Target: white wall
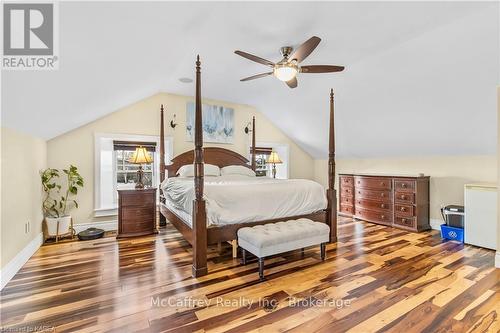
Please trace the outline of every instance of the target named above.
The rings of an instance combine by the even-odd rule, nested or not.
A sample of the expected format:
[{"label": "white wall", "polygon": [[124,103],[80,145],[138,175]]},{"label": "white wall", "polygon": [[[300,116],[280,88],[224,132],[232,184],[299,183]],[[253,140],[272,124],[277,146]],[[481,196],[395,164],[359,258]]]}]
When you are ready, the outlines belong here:
[{"label": "white wall", "polygon": [[[496,268],[500,268],[500,193],[498,196],[497,213],[498,222],[497,227],[497,248],[495,264]],[[497,150],[498,148],[497,157],[497,164],[498,162],[498,158],[500,155],[500,135],[498,135],[500,132],[500,85],[497,89],[497,106],[498,112],[497,123]],[[497,191],[500,191],[500,168],[496,168],[498,173],[497,178],[498,182]]]},{"label": "white wall", "polygon": [[41,209],[42,199],[42,193],[39,171],[47,166],[46,141],[8,128],[2,127],[1,132],[1,257],[1,269],[5,268],[8,263],[32,241],[39,236],[42,231],[43,214]]}]

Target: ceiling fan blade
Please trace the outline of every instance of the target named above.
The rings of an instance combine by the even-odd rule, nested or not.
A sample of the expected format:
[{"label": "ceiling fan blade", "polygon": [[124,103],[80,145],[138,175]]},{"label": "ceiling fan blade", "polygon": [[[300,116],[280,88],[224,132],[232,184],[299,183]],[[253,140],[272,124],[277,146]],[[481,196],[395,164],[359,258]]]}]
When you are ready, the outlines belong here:
[{"label": "ceiling fan blade", "polygon": [[241,79],[242,82],[256,79],[268,76],[273,74],[273,72],[266,72],[268,73],[264,73],[255,75]]},{"label": "ceiling fan blade", "polygon": [[258,63],[263,64],[267,66],[273,67],[275,65],[274,63],[270,61],[251,54],[241,51],[238,50],[234,52],[234,53],[248,59]]},{"label": "ceiling fan blade", "polygon": [[339,72],[343,71],[345,67],[344,66],[324,65],[310,65],[308,66],[301,66],[300,69],[302,73],[324,73],[335,72]]},{"label": "ceiling fan blade", "polygon": [[309,56],[317,46],[320,42],[321,40],[319,37],[313,36],[297,48],[293,54],[288,58],[291,60],[295,59],[298,61],[296,62],[301,62]]},{"label": "ceiling fan blade", "polygon": [[297,78],[295,76],[294,78],[290,80],[285,82],[290,88],[296,88],[298,84]]}]

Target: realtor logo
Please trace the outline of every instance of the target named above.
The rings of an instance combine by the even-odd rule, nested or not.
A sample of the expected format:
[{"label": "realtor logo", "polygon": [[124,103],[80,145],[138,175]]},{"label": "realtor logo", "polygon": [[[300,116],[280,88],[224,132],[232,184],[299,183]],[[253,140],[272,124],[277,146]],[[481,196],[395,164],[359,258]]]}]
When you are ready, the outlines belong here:
[{"label": "realtor logo", "polygon": [[3,3],[3,50],[2,69],[29,70],[44,70],[57,69],[58,59],[56,52],[57,40],[57,27],[55,23],[56,4],[52,3]]}]

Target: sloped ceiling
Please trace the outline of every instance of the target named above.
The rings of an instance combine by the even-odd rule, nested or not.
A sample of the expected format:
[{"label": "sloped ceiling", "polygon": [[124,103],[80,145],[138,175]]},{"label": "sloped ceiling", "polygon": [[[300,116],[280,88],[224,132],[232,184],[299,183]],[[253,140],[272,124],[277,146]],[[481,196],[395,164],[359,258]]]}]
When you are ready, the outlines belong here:
[{"label": "sloped ceiling", "polygon": [[[159,91],[190,95],[194,95],[194,85],[178,82],[181,77],[194,78],[194,64],[196,53],[202,56],[202,96],[255,106],[315,158],[325,158],[327,151],[328,94],[330,86],[336,90],[337,156],[369,157],[373,156],[447,154],[494,154],[496,149],[496,86],[499,82],[499,4],[493,2],[353,2],[202,3],[60,2],[60,69],[48,72],[2,72],[2,124],[49,139],[96,119]],[[272,77],[240,84],[239,78],[266,71],[265,67],[234,55],[237,48],[274,61],[280,60],[279,47],[286,45],[296,46],[313,35],[321,36],[322,42],[304,64],[339,64],[347,67],[343,73],[299,75],[299,88],[292,90]]]}]

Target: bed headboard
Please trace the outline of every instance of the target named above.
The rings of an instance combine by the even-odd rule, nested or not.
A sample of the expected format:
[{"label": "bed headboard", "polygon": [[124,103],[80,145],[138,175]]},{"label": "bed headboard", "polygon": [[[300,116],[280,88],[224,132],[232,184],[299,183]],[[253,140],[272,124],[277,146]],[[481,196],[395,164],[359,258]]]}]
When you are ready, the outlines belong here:
[{"label": "bed headboard", "polygon": [[[233,151],[224,148],[212,147],[205,147],[203,150],[203,159],[205,164],[211,164],[219,166],[220,168],[231,165],[239,165],[251,168],[249,164],[249,160],[243,156]],[[168,177],[175,177],[179,168],[185,165],[192,165],[194,162],[194,150],[189,150],[177,156],[171,160],[171,164],[165,166]]]}]

